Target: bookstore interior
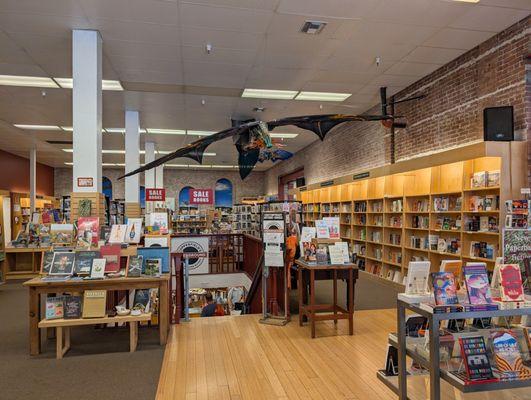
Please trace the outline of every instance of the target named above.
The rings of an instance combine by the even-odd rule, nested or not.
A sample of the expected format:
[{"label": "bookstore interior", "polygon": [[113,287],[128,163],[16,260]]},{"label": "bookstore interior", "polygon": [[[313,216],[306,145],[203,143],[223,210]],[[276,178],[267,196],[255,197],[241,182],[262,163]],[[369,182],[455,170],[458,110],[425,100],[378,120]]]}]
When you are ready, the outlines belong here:
[{"label": "bookstore interior", "polygon": [[0,272],[0,399],[240,399],[500,399],[531,399],[531,2],[516,0],[457,0],[306,2],[297,0],[239,1],[59,1],[48,10],[38,1],[7,3],[0,14],[0,169]]}]

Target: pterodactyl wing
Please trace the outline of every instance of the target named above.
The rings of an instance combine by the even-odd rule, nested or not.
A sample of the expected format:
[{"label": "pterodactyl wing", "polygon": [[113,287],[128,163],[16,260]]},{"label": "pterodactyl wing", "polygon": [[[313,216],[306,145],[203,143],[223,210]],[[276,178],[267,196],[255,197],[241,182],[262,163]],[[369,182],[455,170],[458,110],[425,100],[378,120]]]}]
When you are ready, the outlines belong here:
[{"label": "pterodactyl wing", "polygon": [[332,114],[327,114],[323,115],[315,115],[283,118],[281,119],[268,122],[268,129],[273,130],[279,126],[291,125],[314,132],[322,141],[329,131],[335,127],[343,123],[353,121],[380,121],[393,119],[391,116],[383,115],[354,115]]},{"label": "pterodactyl wing", "polygon": [[239,134],[242,130],[249,129],[244,127],[238,127],[234,128],[230,128],[219,132],[210,136],[200,139],[185,146],[171,153],[157,159],[135,170],[130,172],[119,178],[120,179],[140,173],[164,164],[176,158],[185,157],[192,159],[200,163],[202,162],[204,152],[209,145],[215,142]]}]

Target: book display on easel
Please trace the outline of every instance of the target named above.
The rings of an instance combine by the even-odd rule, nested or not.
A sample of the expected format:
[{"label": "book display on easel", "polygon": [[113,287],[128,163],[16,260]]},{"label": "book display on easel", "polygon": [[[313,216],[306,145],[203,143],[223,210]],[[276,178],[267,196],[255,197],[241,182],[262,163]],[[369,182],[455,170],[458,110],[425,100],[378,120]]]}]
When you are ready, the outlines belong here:
[{"label": "book display on easel", "polygon": [[[340,219],[340,237],[348,242],[362,270],[376,277],[401,285],[405,285],[409,262],[430,261],[432,266],[439,265],[443,259],[466,262],[484,262],[489,272],[493,270],[495,261],[501,254],[501,229],[506,213],[505,208],[510,208],[514,216],[527,211],[525,201],[506,202],[510,192],[503,170],[507,165],[507,160],[500,156],[486,156],[388,175],[383,175],[342,184],[314,189],[306,188],[300,194],[303,204],[303,219],[308,227],[325,218],[337,215]],[[513,217],[514,222],[522,217]]]}]

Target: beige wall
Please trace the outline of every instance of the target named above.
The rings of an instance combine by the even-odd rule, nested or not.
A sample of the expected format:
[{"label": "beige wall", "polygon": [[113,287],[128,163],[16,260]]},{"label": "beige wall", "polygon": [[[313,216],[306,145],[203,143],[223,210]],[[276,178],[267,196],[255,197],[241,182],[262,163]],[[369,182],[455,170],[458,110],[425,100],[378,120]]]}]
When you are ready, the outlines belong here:
[{"label": "beige wall", "polygon": [[[233,200],[235,203],[240,202],[242,197],[264,195],[264,172],[254,172],[243,181],[240,178],[238,171],[217,171],[215,170],[205,171],[166,169],[164,172],[164,184],[166,191],[166,196],[177,198],[180,190],[185,186],[191,186],[197,188],[213,188],[217,180],[223,178],[229,179],[233,185]],[[55,196],[69,195],[72,190],[72,169],[68,168],[55,168]],[[123,169],[103,169],[103,175],[109,178],[113,184],[113,194],[114,198],[123,199],[125,195],[124,192],[124,180],[117,180],[123,173]],[[140,180],[143,185],[143,173]]]}]

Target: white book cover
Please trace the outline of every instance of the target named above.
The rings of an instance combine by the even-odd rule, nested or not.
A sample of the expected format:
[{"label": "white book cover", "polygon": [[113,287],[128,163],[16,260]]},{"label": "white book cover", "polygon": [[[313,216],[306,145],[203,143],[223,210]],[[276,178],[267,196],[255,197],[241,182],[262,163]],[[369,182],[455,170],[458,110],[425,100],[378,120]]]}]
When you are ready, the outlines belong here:
[{"label": "white book cover", "polygon": [[125,242],[126,233],[127,229],[127,225],[123,224],[114,224],[116,225],[112,225],[110,234],[108,242],[112,244],[120,244]]},{"label": "white book cover", "polygon": [[410,262],[408,267],[408,271],[406,283],[406,294],[424,294],[428,292],[428,279],[430,271],[430,261],[420,261],[418,262]]},{"label": "white book cover", "polygon": [[90,273],[90,277],[93,278],[104,278],[105,269],[106,263],[106,259],[104,258],[96,258],[92,260],[92,265]]},{"label": "white book cover", "polygon": [[344,258],[343,249],[339,246],[333,245],[328,247],[328,250],[330,258],[330,263],[333,264],[343,264],[344,262]]},{"label": "white book cover", "polygon": [[343,255],[344,263],[349,263],[350,261],[350,255],[349,251],[348,244],[347,242],[337,242],[333,245],[340,248],[341,248]]},{"label": "white book cover", "polygon": [[140,241],[142,233],[142,218],[128,218],[127,223],[127,228],[125,237],[125,241],[129,243],[134,243],[138,244]]},{"label": "white book cover", "polygon": [[326,221],[320,220],[316,220],[315,222],[316,232],[317,238],[325,239],[329,239],[330,235],[329,226]]},{"label": "white book cover", "polygon": [[314,227],[302,227],[302,228],[299,246],[300,244],[300,250],[301,254],[304,254],[304,243],[310,243],[312,239],[316,237],[316,228]]},{"label": "white book cover", "polygon": [[164,234],[168,232],[168,217],[167,213],[163,212],[155,212],[150,214],[149,221],[149,225],[158,228],[154,230],[157,230]]},{"label": "white book cover", "polygon": [[338,217],[324,217],[323,220],[327,223],[329,230],[329,237],[333,239],[339,239],[340,237],[340,218]]}]

